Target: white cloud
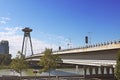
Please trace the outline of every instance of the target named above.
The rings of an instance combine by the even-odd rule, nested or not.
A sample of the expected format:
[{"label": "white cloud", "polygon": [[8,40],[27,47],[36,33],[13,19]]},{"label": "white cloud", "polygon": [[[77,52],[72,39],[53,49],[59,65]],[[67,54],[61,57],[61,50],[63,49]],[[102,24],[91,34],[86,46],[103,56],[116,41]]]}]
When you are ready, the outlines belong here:
[{"label": "white cloud", "polygon": [[0,23],[1,24],[6,24],[6,21],[1,20]]},{"label": "white cloud", "polygon": [[46,42],[53,44],[56,44],[58,46],[56,47],[61,46],[62,46],[62,49],[68,48],[67,44],[71,41],[67,40],[69,39],[62,36],[55,35],[42,32],[39,33],[41,34],[38,34],[45,38],[45,40],[48,40]]},{"label": "white cloud", "polygon": [[6,27],[2,30],[1,31],[3,32],[0,32],[0,37],[11,36],[16,35],[14,34],[18,34],[16,33],[19,29],[20,30],[22,29],[18,27],[10,28]]},{"label": "white cloud", "polygon": [[7,22],[11,20],[11,18],[7,17],[0,17],[0,24],[6,24]]},{"label": "white cloud", "polygon": [[5,30],[9,31],[13,31],[20,30],[23,28],[17,27],[12,28],[6,27]]},{"label": "white cloud", "polygon": [[1,17],[1,19],[7,21],[12,20],[8,17]]}]

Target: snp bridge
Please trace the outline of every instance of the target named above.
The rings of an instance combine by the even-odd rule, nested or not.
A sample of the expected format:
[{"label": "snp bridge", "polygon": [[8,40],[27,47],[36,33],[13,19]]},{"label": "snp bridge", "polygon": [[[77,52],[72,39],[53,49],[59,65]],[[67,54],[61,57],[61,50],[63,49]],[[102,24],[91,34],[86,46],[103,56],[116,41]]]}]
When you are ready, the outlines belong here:
[{"label": "snp bridge", "polygon": [[[120,49],[120,41],[115,41],[113,42],[109,42],[102,44],[90,45],[83,47],[79,48],[75,48],[71,49],[61,50],[53,52],[54,55],[57,54],[60,56],[63,61],[63,64],[71,64],[76,66],[76,72],[78,69],[80,65],[81,68],[81,65],[84,70],[84,75],[88,74],[87,73],[88,68],[89,70],[89,74],[91,75],[93,74],[93,70],[95,74],[99,74],[99,73],[103,75],[104,74],[114,74],[114,70],[116,63],[116,55],[117,53]],[[45,54],[36,54],[34,55],[33,55],[29,57],[26,58],[27,61],[37,61],[35,62],[39,61],[41,56]]]},{"label": "snp bridge", "polygon": [[59,54],[63,61],[63,63],[75,64],[84,65],[99,66],[112,66],[114,67],[116,63],[116,54],[118,51],[119,49],[120,51],[120,44],[111,44],[109,45],[98,46],[92,47],[86,47],[78,49],[76,48],[77,49],[66,50],[55,52],[52,53],[55,54]]}]

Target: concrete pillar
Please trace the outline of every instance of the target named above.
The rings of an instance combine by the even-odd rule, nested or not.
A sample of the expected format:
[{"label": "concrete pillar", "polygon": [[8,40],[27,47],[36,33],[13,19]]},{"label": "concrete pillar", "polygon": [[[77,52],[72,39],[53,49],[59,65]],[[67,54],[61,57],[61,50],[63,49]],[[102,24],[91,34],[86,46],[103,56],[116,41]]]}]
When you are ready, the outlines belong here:
[{"label": "concrete pillar", "polygon": [[112,74],[114,74],[114,68],[112,68]]},{"label": "concrete pillar", "polygon": [[109,76],[110,72],[110,68],[108,67],[106,67],[106,72]]},{"label": "concrete pillar", "polygon": [[76,73],[78,73],[79,67],[80,66],[76,65]]},{"label": "concrete pillar", "polygon": [[87,67],[86,66],[82,67],[84,68],[84,75],[83,73],[84,79],[86,77],[87,69]]},{"label": "concrete pillar", "polygon": [[95,74],[98,75],[98,67],[95,67]]},{"label": "concrete pillar", "polygon": [[104,75],[104,67],[101,66],[101,74]]},{"label": "concrete pillar", "polygon": [[91,65],[89,68],[89,73],[91,76],[93,71],[91,70],[93,70]]}]

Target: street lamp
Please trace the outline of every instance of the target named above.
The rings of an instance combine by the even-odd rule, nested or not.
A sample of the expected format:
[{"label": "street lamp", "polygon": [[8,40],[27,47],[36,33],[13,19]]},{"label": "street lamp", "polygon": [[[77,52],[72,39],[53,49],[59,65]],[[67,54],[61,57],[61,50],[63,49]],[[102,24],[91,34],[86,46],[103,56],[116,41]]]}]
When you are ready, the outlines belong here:
[{"label": "street lamp", "polygon": [[35,80],[36,80],[36,76],[38,72],[37,70],[33,70],[33,72],[35,75]]}]

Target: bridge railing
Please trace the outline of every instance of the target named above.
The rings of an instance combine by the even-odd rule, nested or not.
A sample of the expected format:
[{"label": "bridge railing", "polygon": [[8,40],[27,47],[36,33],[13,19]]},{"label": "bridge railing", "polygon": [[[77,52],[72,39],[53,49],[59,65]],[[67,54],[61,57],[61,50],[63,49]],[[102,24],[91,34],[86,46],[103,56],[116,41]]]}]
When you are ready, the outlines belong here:
[{"label": "bridge railing", "polygon": [[101,47],[115,44],[120,44],[120,40],[116,40],[114,41],[108,41],[101,43],[94,44],[90,45],[83,46],[81,47],[71,48],[67,49],[63,49],[55,51],[52,52],[54,53],[62,51],[66,51],[79,49],[92,48],[97,47]]}]

